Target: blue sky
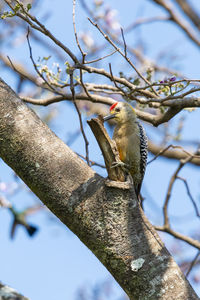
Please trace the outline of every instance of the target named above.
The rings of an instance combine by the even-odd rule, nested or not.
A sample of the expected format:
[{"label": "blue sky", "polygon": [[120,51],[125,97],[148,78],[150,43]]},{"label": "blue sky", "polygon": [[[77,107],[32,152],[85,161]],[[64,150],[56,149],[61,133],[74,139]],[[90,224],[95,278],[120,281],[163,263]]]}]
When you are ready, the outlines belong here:
[{"label": "blue sky", "polygon": [[[3,282],[10,285],[26,296],[33,300],[41,300],[46,299],[50,300],[63,299],[71,300],[75,299],[78,288],[87,287],[93,287],[97,284],[111,279],[111,275],[89,250],[80,242],[78,238],[61,224],[56,218],[50,219],[49,214],[41,212],[29,218],[30,222],[39,226],[39,232],[33,239],[29,239],[22,228],[18,228],[15,239],[11,242],[9,235],[11,216],[7,210],[1,208],[0,213],[1,266],[0,278]],[[176,67],[188,77],[198,78],[200,54],[196,46],[185,40],[185,35],[172,24],[167,24],[160,22],[139,28],[127,36],[127,42],[137,46],[142,38],[145,42],[144,46],[147,55],[156,60],[159,53],[167,51],[169,55],[177,56],[171,67]],[[143,186],[143,193],[146,198],[145,212],[152,222],[162,224],[162,213],[161,209],[169,181],[169,176],[172,175],[178,163],[160,158],[148,167]],[[72,1],[58,1],[46,0],[35,10],[42,19],[44,9],[48,8],[51,13],[46,25],[53,33],[71,49],[77,53],[77,48],[74,42],[72,19]],[[193,218],[193,210],[184,189],[183,183],[179,182],[174,189],[170,209],[176,229],[183,233],[191,233],[199,221]],[[111,7],[119,11],[119,21],[124,28],[130,23],[140,17],[164,14],[162,10],[147,0],[128,1],[113,1],[108,1]],[[54,106],[58,113],[58,117],[50,124],[53,131],[66,142],[68,135],[78,129],[78,119],[72,105],[63,103]],[[192,113],[183,112],[187,122],[184,132],[184,138],[195,139],[199,138],[196,129],[199,123],[199,110]],[[19,209],[32,204],[38,200],[24,187],[19,193],[13,195],[5,194],[12,203]],[[198,167],[186,166],[181,175],[189,179],[194,197],[199,201],[199,171]],[[102,37],[88,22],[86,16],[78,3],[77,8],[77,30],[89,30],[94,37],[98,37],[99,45],[104,42]],[[15,57],[30,66],[28,47],[24,44],[20,46],[6,49],[4,53],[14,59]],[[87,134],[90,144],[90,159],[102,162],[102,156],[89,128],[85,125]],[[7,183],[13,183],[13,173],[1,160],[0,165],[0,179]],[[11,72],[1,69],[1,77],[15,89],[16,81]],[[84,143],[81,135],[71,146],[73,150],[84,153]],[[35,58],[49,55],[46,50],[33,43],[33,53]],[[122,292],[113,279],[113,299],[118,299]],[[112,62],[114,71],[124,65],[115,56]],[[145,123],[146,130],[149,136],[154,136],[155,129]],[[181,222],[181,215],[189,214],[187,226]],[[195,256],[195,251],[187,246],[186,251],[189,257]],[[106,172],[99,168],[95,168],[101,175],[106,176]],[[179,117],[172,122],[172,131]],[[163,236],[170,245],[172,239]],[[108,68],[108,61],[105,61],[105,68]],[[43,114],[47,108],[42,108]]]}]

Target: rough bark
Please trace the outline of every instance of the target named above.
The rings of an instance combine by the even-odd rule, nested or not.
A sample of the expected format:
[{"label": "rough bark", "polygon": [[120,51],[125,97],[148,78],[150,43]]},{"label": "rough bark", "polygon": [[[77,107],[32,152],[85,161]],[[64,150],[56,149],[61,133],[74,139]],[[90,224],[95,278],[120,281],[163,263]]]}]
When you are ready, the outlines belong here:
[{"label": "rough bark", "polygon": [[51,211],[78,236],[107,268],[131,299],[154,300],[161,299],[192,300],[198,298],[165,247],[157,234],[145,217],[137,201],[134,190],[130,189],[125,190],[105,185],[105,180],[97,174],[90,168],[77,156],[41,121],[33,111],[26,106],[4,82],[0,80],[0,155],[7,164],[12,168]]}]

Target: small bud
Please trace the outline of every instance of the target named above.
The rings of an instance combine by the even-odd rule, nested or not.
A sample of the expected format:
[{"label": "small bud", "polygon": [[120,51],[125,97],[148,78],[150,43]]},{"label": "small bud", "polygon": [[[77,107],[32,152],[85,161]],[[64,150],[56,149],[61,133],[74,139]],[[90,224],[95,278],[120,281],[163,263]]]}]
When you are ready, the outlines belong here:
[{"label": "small bud", "polygon": [[176,76],[174,76],[169,79],[171,82],[177,81],[176,80]]}]

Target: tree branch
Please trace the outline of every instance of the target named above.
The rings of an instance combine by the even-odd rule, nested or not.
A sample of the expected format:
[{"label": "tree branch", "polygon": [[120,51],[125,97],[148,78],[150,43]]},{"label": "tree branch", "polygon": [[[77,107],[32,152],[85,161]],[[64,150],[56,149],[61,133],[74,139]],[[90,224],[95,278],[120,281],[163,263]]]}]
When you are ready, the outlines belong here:
[{"label": "tree branch", "polygon": [[168,227],[162,226],[154,226],[156,230],[160,231],[165,232],[180,240],[181,240],[198,249],[200,249],[200,242],[197,240],[193,239],[190,237],[184,235],[175,231],[172,229]]},{"label": "tree branch", "polygon": [[190,18],[191,22],[193,22],[193,23],[200,31],[200,18],[196,12],[195,9],[193,9],[192,5],[189,4],[187,0],[175,0],[176,2],[185,14]]},{"label": "tree branch", "polygon": [[[68,47],[67,47],[52,34],[35,16],[33,16],[24,9],[23,3],[17,0],[13,1],[21,6],[22,13],[20,13],[16,12],[16,16],[17,16],[26,22],[34,29],[42,33],[52,40],[55,44],[65,51],[74,62],[74,63],[78,63],[78,59],[77,58],[71,51]],[[13,11],[14,13],[15,9],[15,6],[14,6],[12,1],[8,0],[4,0],[7,4]]]},{"label": "tree branch", "polygon": [[[169,147],[164,147],[163,149],[163,146],[157,145],[149,140],[148,144],[149,150],[149,151],[155,155],[160,155],[167,158],[179,160],[186,159],[188,156],[193,154],[186,153],[184,149],[183,150],[183,151],[175,149],[170,150]],[[189,163],[191,163],[195,165],[200,166],[200,156],[194,155],[194,156]],[[175,148],[181,148],[178,146],[172,147],[174,146],[170,145],[170,147]]]},{"label": "tree branch", "polygon": [[178,12],[175,12],[173,7],[167,1],[163,0],[151,0],[154,2],[160,5],[161,6],[169,13],[171,20],[172,21],[178,25],[186,34],[197,46],[200,46],[200,40],[197,39],[195,33],[189,25],[190,24],[186,22],[176,13]]}]

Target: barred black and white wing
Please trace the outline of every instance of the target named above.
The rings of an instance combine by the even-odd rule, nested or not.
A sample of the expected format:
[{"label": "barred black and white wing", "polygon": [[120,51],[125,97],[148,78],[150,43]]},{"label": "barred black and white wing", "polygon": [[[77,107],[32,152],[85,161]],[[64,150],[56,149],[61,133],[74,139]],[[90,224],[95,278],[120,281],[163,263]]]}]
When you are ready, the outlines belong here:
[{"label": "barred black and white wing", "polygon": [[137,124],[138,124],[140,139],[140,167],[141,177],[141,181],[138,187],[138,194],[139,194],[141,186],[144,176],[146,168],[147,163],[148,149],[148,139],[145,131],[142,125],[138,122]]}]

